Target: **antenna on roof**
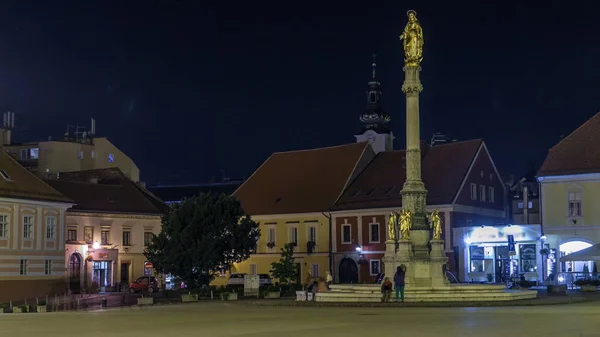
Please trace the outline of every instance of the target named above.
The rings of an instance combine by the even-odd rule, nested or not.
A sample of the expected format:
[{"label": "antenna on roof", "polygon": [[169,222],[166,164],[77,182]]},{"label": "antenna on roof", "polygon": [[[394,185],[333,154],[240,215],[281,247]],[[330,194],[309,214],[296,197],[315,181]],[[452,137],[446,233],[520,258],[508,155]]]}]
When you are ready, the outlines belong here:
[{"label": "antenna on roof", "polygon": [[90,137],[92,137],[96,134],[96,130],[95,119],[93,118],[91,118],[91,128],[89,133]]}]

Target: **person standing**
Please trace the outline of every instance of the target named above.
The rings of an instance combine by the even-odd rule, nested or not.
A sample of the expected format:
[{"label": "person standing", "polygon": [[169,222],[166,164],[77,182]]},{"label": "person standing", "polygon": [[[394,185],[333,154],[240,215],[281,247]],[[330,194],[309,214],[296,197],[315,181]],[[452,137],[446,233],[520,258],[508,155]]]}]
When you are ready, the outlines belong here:
[{"label": "person standing", "polygon": [[395,289],[396,301],[397,303],[399,301],[404,302],[405,277],[406,270],[406,266],[404,265],[400,265],[399,267],[398,265],[396,272],[394,276],[394,285]]},{"label": "person standing", "polygon": [[326,274],[326,282],[327,288],[329,291],[330,287],[330,286],[333,282],[333,278],[330,272],[331,271],[327,271]]}]

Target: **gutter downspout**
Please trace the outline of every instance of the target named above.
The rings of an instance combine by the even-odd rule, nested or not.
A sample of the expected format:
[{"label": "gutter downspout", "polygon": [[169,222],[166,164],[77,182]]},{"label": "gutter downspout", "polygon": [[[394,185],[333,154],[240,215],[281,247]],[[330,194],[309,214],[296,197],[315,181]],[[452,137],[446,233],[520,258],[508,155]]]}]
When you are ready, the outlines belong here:
[{"label": "gutter downspout", "polygon": [[333,273],[333,255],[332,251],[333,245],[332,231],[333,227],[332,226],[332,218],[331,213],[327,212],[329,213],[322,212],[323,216],[324,216],[328,219],[329,225],[329,246],[328,250],[329,258],[329,271],[331,275],[335,275]]}]

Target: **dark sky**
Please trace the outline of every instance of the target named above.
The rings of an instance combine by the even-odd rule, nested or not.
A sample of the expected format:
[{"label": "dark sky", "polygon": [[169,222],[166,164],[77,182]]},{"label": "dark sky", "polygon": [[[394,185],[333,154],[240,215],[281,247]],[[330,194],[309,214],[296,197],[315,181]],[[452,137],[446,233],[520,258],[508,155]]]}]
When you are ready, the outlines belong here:
[{"label": "dark sky", "polygon": [[406,22],[406,10],[416,9],[425,35],[421,104],[422,138],[429,139],[435,130],[459,139],[484,138],[499,168],[523,175],[532,159],[539,164],[552,145],[599,110],[600,61],[600,5],[593,1],[544,1],[535,6],[522,1],[465,2],[445,1],[328,1],[312,2],[210,1],[3,1],[0,7],[0,109],[16,111],[17,141],[42,140],[64,134],[67,124],[89,125],[90,116],[97,119],[97,134],[106,136],[138,163],[144,180],[150,183],[206,182],[225,168],[229,176],[247,176],[273,152],[327,146],[353,142],[366,101],[365,89],[370,76],[371,53],[378,53],[378,75],[384,86],[384,105],[393,118],[391,126],[397,138],[395,148],[404,147],[404,97],[400,90],[402,82],[402,47],[398,37]]}]

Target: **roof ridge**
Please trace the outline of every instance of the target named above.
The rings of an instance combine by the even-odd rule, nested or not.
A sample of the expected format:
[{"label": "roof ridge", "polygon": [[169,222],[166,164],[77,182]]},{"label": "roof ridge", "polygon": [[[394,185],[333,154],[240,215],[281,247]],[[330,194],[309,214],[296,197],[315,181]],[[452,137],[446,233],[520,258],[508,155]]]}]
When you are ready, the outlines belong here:
[{"label": "roof ridge", "polygon": [[[56,197],[62,196],[65,200],[63,202],[67,203],[71,203],[74,201],[68,197],[63,194],[48,184],[42,179],[33,173],[29,170],[24,168],[21,164],[19,164],[17,160],[7,153],[1,145],[0,148],[0,152],[2,152],[1,156],[6,157],[10,158],[8,159],[10,160],[24,171],[31,177],[42,183],[42,184],[46,186],[51,190],[55,192],[56,192]],[[39,193],[40,196],[51,196],[51,194],[43,193]]]},{"label": "roof ridge", "polygon": [[346,147],[351,147],[360,144],[368,143],[368,141],[364,141],[362,142],[350,143],[324,147],[309,149],[305,149],[286,151],[275,152],[271,154],[273,155],[284,154],[288,154],[302,152],[315,151],[326,150],[335,148]]},{"label": "roof ridge", "polygon": [[[370,148],[370,144],[367,140],[366,142],[358,142],[361,143],[365,143],[362,152],[356,160],[354,166],[350,172],[340,192],[334,201],[329,207],[330,209],[333,208],[338,201],[343,195],[346,190],[352,183],[356,178],[354,180],[350,181],[354,172],[357,170],[358,166],[366,152]],[[365,171],[366,167],[368,167],[370,163],[374,160],[377,154],[376,154],[357,176],[357,177]]]},{"label": "roof ridge", "polygon": [[551,147],[549,151],[551,151],[553,150],[567,139],[571,137],[573,135],[579,130],[583,128],[583,127],[587,125],[593,120],[599,116],[600,116],[600,112],[598,112],[596,113],[585,121],[585,122],[575,129],[565,137],[564,137],[556,144],[552,147]]}]

